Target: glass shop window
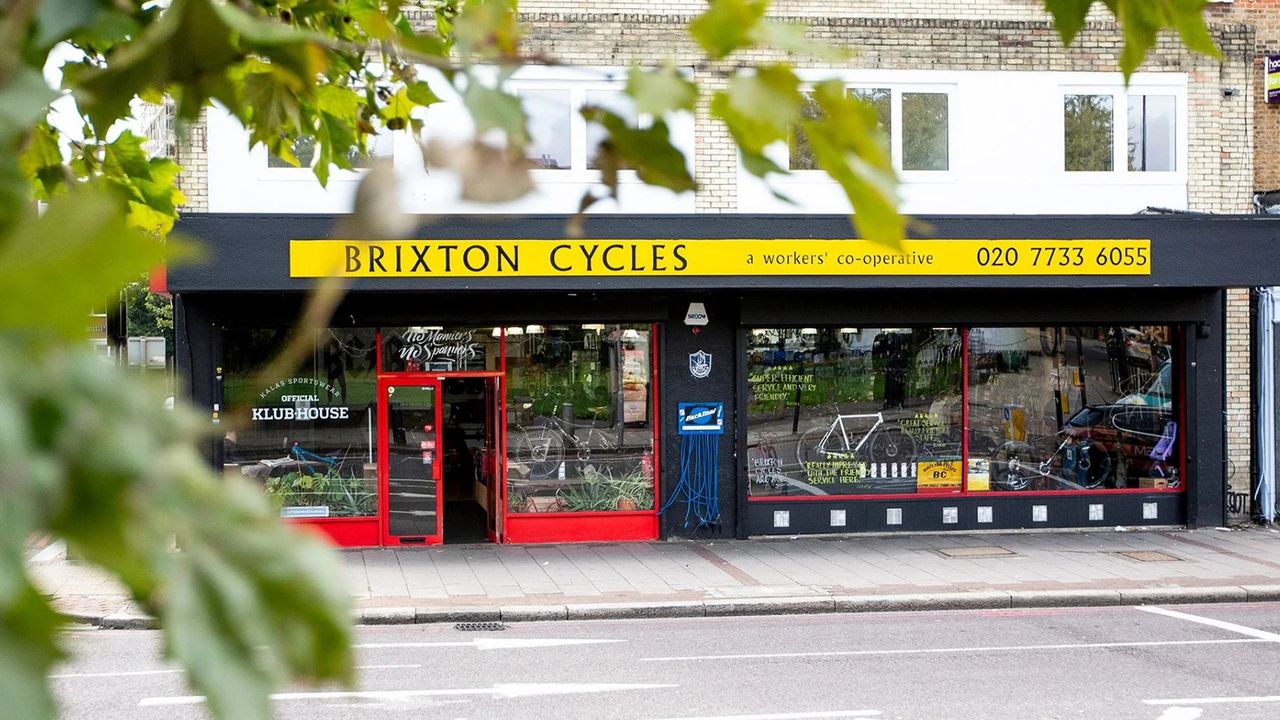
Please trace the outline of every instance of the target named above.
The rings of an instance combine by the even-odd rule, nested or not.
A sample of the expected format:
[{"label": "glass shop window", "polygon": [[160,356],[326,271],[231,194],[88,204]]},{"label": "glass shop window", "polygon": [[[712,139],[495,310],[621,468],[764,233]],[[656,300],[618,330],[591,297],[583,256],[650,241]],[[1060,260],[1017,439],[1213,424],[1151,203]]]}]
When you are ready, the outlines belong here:
[{"label": "glass shop window", "polygon": [[972,328],[969,341],[969,447],[968,486],[969,491],[1049,491],[1179,487],[1177,449],[1180,443],[1172,358],[1175,339],[1169,326],[1091,326],[1083,327],[1038,327]]},{"label": "glass shop window", "polygon": [[962,341],[958,328],[864,328],[830,326],[802,328],[753,328],[748,356],[747,471],[751,497],[960,492],[962,485]]},{"label": "glass shop window", "polygon": [[447,327],[443,326],[412,326],[382,329],[382,356],[383,370],[391,372],[438,372],[483,371],[495,372],[501,370],[500,353],[500,328]]},{"label": "glass shop window", "polygon": [[[261,485],[285,517],[308,518],[373,516],[377,510],[375,330],[364,328],[331,328],[310,333],[308,356],[286,376],[259,388],[256,375],[286,346],[292,328],[224,329],[222,336],[224,366],[221,393],[226,423],[222,446],[223,474],[246,478]],[[239,417],[247,418],[243,424],[236,424]]]},{"label": "glass shop window", "polygon": [[649,325],[556,324],[505,327],[507,364],[507,441],[508,511],[522,513],[650,511],[655,507],[653,378],[652,373],[652,333]]}]

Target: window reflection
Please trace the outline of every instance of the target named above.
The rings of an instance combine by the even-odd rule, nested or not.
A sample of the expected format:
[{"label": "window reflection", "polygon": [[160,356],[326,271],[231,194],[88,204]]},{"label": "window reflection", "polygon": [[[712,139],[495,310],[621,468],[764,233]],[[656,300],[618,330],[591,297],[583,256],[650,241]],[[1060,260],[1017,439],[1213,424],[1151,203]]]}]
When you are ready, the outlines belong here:
[{"label": "window reflection", "polygon": [[284,346],[291,331],[287,328],[227,330],[223,331],[224,376],[222,386],[223,407],[248,414],[248,424],[225,431],[222,448],[223,472],[259,481],[285,517],[346,517],[374,515],[377,508],[377,487],[375,401],[376,377],[374,357],[375,331],[363,328],[332,328],[311,333],[312,352],[294,371],[264,388],[255,387],[255,376]]},{"label": "window reflection", "polygon": [[1113,169],[1113,98],[1109,95],[1095,95],[1073,94],[1064,97],[1064,123],[1065,167],[1066,171],[1109,171]]},{"label": "window reflection", "polygon": [[804,328],[753,328],[748,361],[748,449],[746,463],[752,497],[889,493],[960,492],[962,467],[961,336],[956,328],[860,328],[827,326]]},{"label": "window reflection", "polygon": [[521,513],[650,510],[654,509],[653,423],[650,326],[644,325],[548,325],[506,328],[508,511]]},{"label": "window reflection", "polygon": [[1143,487],[1154,489],[1179,486],[1175,454],[1178,430],[1173,399],[1172,334],[1169,326],[1091,327],[975,328],[970,331],[969,384],[970,458],[968,476],[970,491],[1079,490]]},{"label": "window reflection", "polygon": [[572,167],[571,147],[572,143],[571,130],[572,102],[569,90],[520,90],[519,94],[527,114],[530,139],[526,152],[535,169],[568,169]]}]

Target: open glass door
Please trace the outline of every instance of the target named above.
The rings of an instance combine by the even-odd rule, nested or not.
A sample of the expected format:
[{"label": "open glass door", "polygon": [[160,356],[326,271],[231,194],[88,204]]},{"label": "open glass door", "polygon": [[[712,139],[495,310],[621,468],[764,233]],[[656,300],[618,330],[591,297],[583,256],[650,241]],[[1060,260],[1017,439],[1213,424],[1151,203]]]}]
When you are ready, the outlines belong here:
[{"label": "open glass door", "polygon": [[437,378],[380,379],[379,386],[380,483],[384,499],[382,523],[384,545],[437,544],[443,542],[441,485],[442,473],[439,439],[441,420],[440,384]]},{"label": "open glass door", "polygon": [[501,445],[505,419],[503,415],[503,396],[500,385],[502,379],[495,377],[486,381],[485,406],[487,415],[483,467],[482,471],[485,475],[487,484],[488,516],[486,534],[491,542],[502,543],[503,521],[505,517],[506,503],[504,494],[505,482],[505,450]]}]

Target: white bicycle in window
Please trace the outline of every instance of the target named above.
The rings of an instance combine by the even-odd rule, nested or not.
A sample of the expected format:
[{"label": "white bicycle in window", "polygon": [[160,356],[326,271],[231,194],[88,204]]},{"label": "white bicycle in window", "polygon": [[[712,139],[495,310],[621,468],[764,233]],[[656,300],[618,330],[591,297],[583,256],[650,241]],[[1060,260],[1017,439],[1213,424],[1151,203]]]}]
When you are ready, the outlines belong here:
[{"label": "white bicycle in window", "polygon": [[[900,428],[886,425],[882,412],[864,414],[837,414],[829,428],[816,427],[803,433],[796,446],[797,460],[803,469],[808,463],[832,460],[858,460],[874,463],[891,463],[910,462],[915,458],[917,451],[916,443],[912,436]],[[858,430],[865,425],[866,430]]]}]

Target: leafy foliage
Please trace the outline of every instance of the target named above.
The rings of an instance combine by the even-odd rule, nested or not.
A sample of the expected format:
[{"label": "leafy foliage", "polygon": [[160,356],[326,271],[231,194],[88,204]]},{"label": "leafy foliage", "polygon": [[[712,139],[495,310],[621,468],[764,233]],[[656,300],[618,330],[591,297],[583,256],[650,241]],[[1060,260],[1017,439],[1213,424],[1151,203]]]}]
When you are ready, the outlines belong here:
[{"label": "leafy foliage", "polygon": [[1126,79],[1140,66],[1149,50],[1155,46],[1159,32],[1166,30],[1176,31],[1184,44],[1191,50],[1216,58],[1222,56],[1204,22],[1203,12],[1208,0],[1044,0],[1045,7],[1053,16],[1060,35],[1068,46],[1084,27],[1088,13],[1096,2],[1101,2],[1118,21],[1123,31],[1124,44],[1119,63]]},{"label": "leafy foliage", "polygon": [[[65,537],[72,551],[117,576],[138,602],[163,620],[166,654],[183,664],[217,716],[251,719],[268,717],[267,692],[284,678],[351,681],[347,596],[329,581],[341,575],[320,544],[282,529],[259,488],[215,478],[194,448],[206,438],[200,420],[185,411],[165,412],[157,389],[98,360],[83,341],[87,309],[105,304],[156,262],[189,256],[187,246],[167,236],[183,198],[174,185],[179,169],[171,160],[147,157],[141,137],[121,125],[138,97],[153,103],[171,97],[179,121],[192,122],[212,99],[225,106],[272,155],[300,165],[294,147],[311,148],[313,173],[324,184],[333,167],[350,168],[364,155],[370,136],[387,131],[424,129],[421,109],[440,101],[439,90],[418,75],[423,66],[435,68],[465,103],[479,134],[450,155],[467,199],[512,200],[532,190],[524,148],[531,142],[524,107],[505,85],[524,58],[515,0],[242,0],[171,0],[12,0],[0,18],[0,458],[0,705],[13,717],[47,719],[55,713],[43,676],[60,656],[56,635],[62,621],[26,574],[21,545],[30,534],[45,530]],[[787,61],[750,68],[728,65],[734,54],[761,48],[837,62],[847,51],[808,40],[805,26],[768,20],[769,0],[710,0],[688,31],[727,84],[705,101],[739,146],[746,169],[763,179],[790,171],[770,159],[771,149],[803,135],[808,163],[840,182],[862,236],[892,244],[903,236],[904,220],[896,211],[893,168],[875,105],[848,95],[840,82],[802,83]],[[641,117],[629,119],[603,108],[584,107],[583,116],[606,131],[597,159],[607,196],[617,196],[619,172],[631,168],[642,181],[682,192],[697,189],[686,158],[670,139],[671,114],[692,111],[706,96],[693,80],[668,63],[630,70],[626,89]],[[1163,29],[1175,30],[1192,50],[1218,55],[1201,15],[1205,0],[1103,0],[1125,31],[1121,70],[1134,72]],[[1093,0],[1045,0],[1067,43],[1080,32]],[[55,89],[45,81],[45,67],[65,46],[75,51]],[[315,322],[336,303],[336,285],[311,307]],[[359,197],[395,195],[392,188],[362,188]],[[74,123],[49,121],[55,102]],[[619,492],[626,483],[616,478],[593,490]],[[938,137],[921,136],[921,147],[936,152]],[[629,503],[652,505],[652,498],[628,497]],[[391,175],[375,168],[371,180]]]}]

